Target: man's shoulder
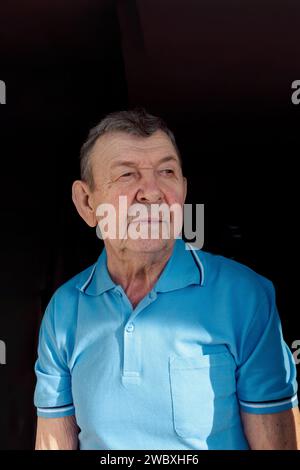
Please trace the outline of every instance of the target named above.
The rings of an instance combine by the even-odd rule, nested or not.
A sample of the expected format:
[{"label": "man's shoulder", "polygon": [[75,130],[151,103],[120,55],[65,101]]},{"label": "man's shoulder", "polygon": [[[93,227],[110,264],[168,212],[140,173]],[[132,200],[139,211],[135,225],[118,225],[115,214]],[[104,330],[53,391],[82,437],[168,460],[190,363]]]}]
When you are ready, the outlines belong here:
[{"label": "man's shoulder", "polygon": [[92,274],[95,265],[92,265],[72,277],[55,290],[49,301],[43,316],[44,323],[50,323],[55,326],[56,334],[64,336],[67,330],[71,334],[76,326],[76,322],[78,306],[78,297],[80,293],[80,288],[83,287]]},{"label": "man's shoulder", "polygon": [[66,281],[59,287],[58,288],[56,292],[59,293],[65,293],[76,290],[75,291],[81,290],[81,289],[88,280],[92,274],[95,267],[96,263],[94,263],[73,276]]},{"label": "man's shoulder", "polygon": [[57,325],[66,326],[74,322],[74,316],[77,316],[78,302],[78,298],[80,294],[80,291],[84,286],[92,274],[95,264],[94,264],[81,271],[69,279],[57,288],[52,295],[49,301],[45,312],[44,317],[49,319]]},{"label": "man's shoulder", "polygon": [[95,263],[94,263],[70,278],[58,287],[53,295],[57,301],[77,299],[79,291],[81,291],[92,275],[95,267]]},{"label": "man's shoulder", "polygon": [[254,292],[259,295],[265,295],[272,291],[274,287],[272,282],[268,278],[249,266],[241,262],[231,258],[226,257],[220,254],[215,254],[211,252],[200,250],[198,253],[198,257],[201,261],[204,267],[205,276],[207,285],[215,286],[218,285],[224,288],[234,288],[236,292],[238,290],[249,293]]}]

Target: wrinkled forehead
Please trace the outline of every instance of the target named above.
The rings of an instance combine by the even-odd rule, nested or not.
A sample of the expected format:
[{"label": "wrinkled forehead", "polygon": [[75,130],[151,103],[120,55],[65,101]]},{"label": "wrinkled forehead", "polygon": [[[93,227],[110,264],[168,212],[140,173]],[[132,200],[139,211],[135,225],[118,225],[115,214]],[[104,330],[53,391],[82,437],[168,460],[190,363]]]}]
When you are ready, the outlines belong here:
[{"label": "wrinkled forehead", "polygon": [[124,132],[113,132],[107,133],[100,137],[96,142],[90,156],[92,166],[95,170],[101,168],[102,170],[110,168],[115,162],[123,159],[127,161],[129,160],[140,166],[146,165],[151,165],[156,163],[161,159],[168,156],[173,156],[180,163],[176,150],[173,144],[167,134],[160,130],[148,137],[135,136]]}]

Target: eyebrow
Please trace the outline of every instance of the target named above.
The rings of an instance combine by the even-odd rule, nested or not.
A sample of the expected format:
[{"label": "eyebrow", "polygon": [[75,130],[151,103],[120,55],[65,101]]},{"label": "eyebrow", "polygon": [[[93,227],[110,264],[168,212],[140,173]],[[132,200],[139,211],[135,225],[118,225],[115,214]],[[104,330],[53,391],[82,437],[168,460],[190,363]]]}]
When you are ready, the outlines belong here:
[{"label": "eyebrow", "polygon": [[[130,160],[117,160],[119,161],[115,161],[111,166],[111,168],[114,168],[120,166],[125,166],[134,167],[138,164],[137,163]],[[167,155],[169,156],[164,157],[158,161],[158,164],[164,163],[170,161],[174,161],[177,163],[179,163],[179,159],[172,155]]]}]

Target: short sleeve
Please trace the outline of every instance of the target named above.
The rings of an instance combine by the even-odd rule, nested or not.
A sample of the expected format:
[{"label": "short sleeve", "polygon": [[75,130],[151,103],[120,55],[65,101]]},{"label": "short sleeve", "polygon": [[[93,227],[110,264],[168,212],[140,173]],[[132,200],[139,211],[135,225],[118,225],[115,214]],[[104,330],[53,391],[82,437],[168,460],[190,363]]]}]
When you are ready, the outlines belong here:
[{"label": "short sleeve", "polygon": [[260,414],[275,413],[289,409],[298,405],[297,390],[296,367],[292,353],[283,338],[281,323],[276,305],[274,285],[264,277],[266,287],[259,305],[247,331],[241,355],[241,361],[237,369],[237,392],[241,409],[249,413]]},{"label": "short sleeve", "polygon": [[40,328],[38,347],[38,357],[35,364],[35,372],[37,380],[34,395],[34,403],[37,408],[37,415],[46,418],[56,418],[75,414],[71,388],[71,379],[70,372],[62,351],[57,344],[57,338],[55,328],[55,293],[48,305],[44,314]]}]

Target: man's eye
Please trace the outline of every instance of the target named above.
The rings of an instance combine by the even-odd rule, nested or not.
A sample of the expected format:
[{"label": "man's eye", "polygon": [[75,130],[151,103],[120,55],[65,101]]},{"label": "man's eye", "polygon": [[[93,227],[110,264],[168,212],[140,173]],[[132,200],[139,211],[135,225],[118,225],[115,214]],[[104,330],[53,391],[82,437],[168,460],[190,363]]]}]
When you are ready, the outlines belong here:
[{"label": "man's eye", "polygon": [[128,178],[132,176],[133,174],[134,176],[134,172],[127,172],[123,174],[119,177],[122,178]]},{"label": "man's eye", "polygon": [[173,174],[174,172],[174,170],[172,169],[164,169],[160,170],[160,173],[163,174]]}]

